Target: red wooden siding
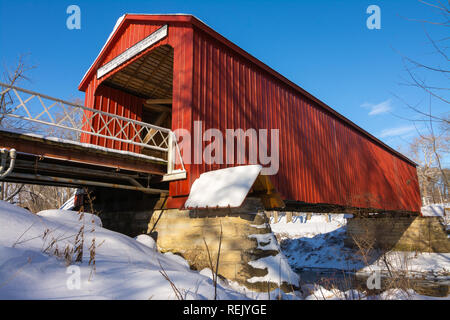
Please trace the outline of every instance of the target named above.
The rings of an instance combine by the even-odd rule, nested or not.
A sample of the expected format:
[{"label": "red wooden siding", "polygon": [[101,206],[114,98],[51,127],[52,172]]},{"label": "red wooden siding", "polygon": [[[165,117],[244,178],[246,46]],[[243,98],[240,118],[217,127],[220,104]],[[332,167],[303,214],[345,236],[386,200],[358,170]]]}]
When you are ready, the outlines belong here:
[{"label": "red wooden siding", "polygon": [[[97,80],[94,71],[165,24],[169,24],[168,37],[135,57],[112,72],[116,72],[158,46],[168,44],[174,48],[174,64],[172,129],[185,128],[193,134],[193,121],[203,121],[203,132],[210,128],[218,128],[225,134],[225,129],[280,129],[280,167],[278,173],[271,180],[285,199],[313,203],[335,204],[347,206],[399,210],[418,211],[421,203],[416,170],[413,164],[294,84],[243,51],[191,16],[153,16],[129,15],[124,20],[79,87],[86,92],[86,105],[104,108],[105,104],[110,112],[119,112],[128,102],[139,120],[140,109],[134,106],[134,101],[124,101],[126,94],[111,89],[105,93],[99,85],[109,74]],[[189,194],[190,186],[201,173],[228,166],[224,157],[225,164],[186,164],[187,180],[170,183],[170,194],[172,198],[181,197],[179,204],[184,203],[182,198]],[[109,100],[124,102],[114,104],[112,109]],[[270,151],[276,146],[269,146]]]},{"label": "red wooden siding", "polygon": [[[210,128],[220,129],[224,135],[227,128],[258,129],[280,129],[280,168],[278,174],[272,177],[272,181],[285,199],[314,203],[335,204],[357,207],[378,208],[393,210],[406,210],[417,211],[420,205],[417,178],[414,166],[365,136],[311,100],[214,39],[200,30],[195,29],[194,38],[194,58],[192,120],[203,122],[203,132]],[[191,165],[189,180],[185,183],[191,185],[202,172],[228,167],[224,164],[199,164]]]},{"label": "red wooden siding", "polygon": [[[95,67],[95,71],[130,47],[166,24],[169,25],[168,36],[131,59],[114,70],[97,80],[95,72],[92,76],[87,86],[85,102],[86,106],[100,108],[97,102],[102,102],[102,108],[105,100],[99,100],[100,96],[105,96],[101,84],[104,80],[154,49],[163,45],[171,45],[174,49],[174,63],[172,117],[172,129],[183,128],[191,131],[192,67],[192,44],[193,30],[188,24],[175,22],[169,23],[165,21],[157,22],[152,22],[136,20],[131,21],[127,20],[122,28],[119,28],[116,34],[111,40],[113,44],[105,49]],[[190,185],[183,183],[170,183],[170,195],[176,195],[180,194],[184,195],[189,193]],[[132,95],[115,89],[111,89],[105,93],[112,99],[122,98]],[[140,108],[137,114],[139,119],[142,111],[142,99],[140,102]],[[91,143],[97,144],[97,140],[90,139]],[[185,164],[185,168],[189,172],[189,164]],[[123,145],[118,148],[123,150]]]},{"label": "red wooden siding", "polygon": [[[116,89],[103,86],[100,86],[97,91],[94,97],[92,107],[99,110],[131,119],[140,121],[142,112],[143,99]],[[139,153],[141,149],[136,145],[90,135],[82,134],[81,138],[81,142],[85,142],[104,147]],[[117,138],[127,140],[135,135],[136,133],[132,126],[128,126],[125,130],[120,131],[119,125],[115,122],[113,122],[108,126],[109,132],[105,128],[97,132],[104,135],[111,133],[113,135],[120,133]],[[94,116],[92,120],[92,127],[98,130],[103,127],[104,123],[100,121],[99,117]],[[106,122],[111,119],[106,117],[102,117]],[[90,113],[86,116],[91,116],[91,111]]]}]

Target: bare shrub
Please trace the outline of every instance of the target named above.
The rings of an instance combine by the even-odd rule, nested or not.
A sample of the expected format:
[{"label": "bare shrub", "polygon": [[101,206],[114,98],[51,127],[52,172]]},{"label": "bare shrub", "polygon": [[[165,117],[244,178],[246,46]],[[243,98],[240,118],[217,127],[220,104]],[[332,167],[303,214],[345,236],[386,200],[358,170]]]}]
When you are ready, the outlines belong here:
[{"label": "bare shrub", "polygon": [[215,266],[214,267],[213,262],[211,254],[205,238],[203,236],[203,239],[205,246],[207,252],[209,265],[211,270],[212,274],[214,289],[214,300],[217,300],[217,286],[218,274],[220,258],[221,246],[223,234],[222,225],[220,222],[220,229],[219,242]]},{"label": "bare shrub", "polygon": [[162,266],[159,260],[158,261],[160,268],[159,273],[163,276],[166,281],[168,281],[175,295],[178,300],[185,300],[182,293],[175,284],[170,278],[165,270]]}]

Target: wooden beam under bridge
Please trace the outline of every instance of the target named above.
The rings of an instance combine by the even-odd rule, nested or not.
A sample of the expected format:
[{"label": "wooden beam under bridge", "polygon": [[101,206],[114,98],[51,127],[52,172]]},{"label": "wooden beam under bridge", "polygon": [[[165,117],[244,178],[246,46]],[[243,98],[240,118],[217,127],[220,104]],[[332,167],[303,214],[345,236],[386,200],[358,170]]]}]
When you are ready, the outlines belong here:
[{"label": "wooden beam under bridge", "polygon": [[155,175],[162,176],[166,173],[166,165],[155,160],[144,158],[130,154],[122,154],[89,147],[77,144],[71,144],[18,133],[0,131],[0,148],[4,148],[8,149],[15,148],[17,152],[37,155],[42,158],[47,158],[67,161],[84,164],[113,168],[117,171],[125,170]]},{"label": "wooden beam under bridge", "polygon": [[25,134],[0,131],[0,148],[16,149],[17,153],[15,164],[11,173],[1,180],[7,182],[77,188],[86,186],[122,189],[153,194],[168,194],[168,184],[161,181],[166,171],[166,164],[149,158],[142,158],[136,154],[123,154],[108,150],[60,141],[55,141]]}]

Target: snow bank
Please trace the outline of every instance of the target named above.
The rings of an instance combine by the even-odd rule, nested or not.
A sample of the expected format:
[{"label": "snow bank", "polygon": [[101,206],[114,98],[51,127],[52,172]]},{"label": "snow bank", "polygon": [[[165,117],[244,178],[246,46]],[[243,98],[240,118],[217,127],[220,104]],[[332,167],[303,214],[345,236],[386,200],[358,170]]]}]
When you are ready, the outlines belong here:
[{"label": "snow bank", "polygon": [[319,285],[316,285],[311,288],[306,288],[304,289],[310,291],[304,300],[359,300],[366,299],[366,296],[362,293],[356,290],[351,290],[343,291],[336,289],[327,289]]},{"label": "snow bank", "polygon": [[89,213],[82,213],[77,211],[63,210],[45,210],[37,213],[38,216],[44,217],[50,220],[62,222],[66,224],[72,223],[76,224],[80,224],[80,221],[84,220],[87,223],[92,223],[96,226],[102,227],[101,219],[97,216]]},{"label": "snow bank", "polygon": [[275,221],[274,217],[271,217],[271,227],[273,232],[280,235],[281,238],[293,238],[306,237],[311,238],[319,234],[325,234],[336,230],[346,225],[346,215],[342,214],[331,214],[327,215],[323,214],[313,214],[308,221],[306,213],[299,213],[298,215],[292,217],[292,222],[288,223],[284,214],[281,214],[278,221]]},{"label": "snow bank", "polygon": [[266,275],[259,277],[253,277],[247,280],[247,281],[251,283],[260,282],[270,282],[275,283],[279,285],[283,283],[291,284],[295,286],[299,285],[300,277],[294,272],[293,272],[284,254],[280,253],[275,256],[270,256],[258,259],[258,260],[248,262],[252,267],[260,269],[267,269],[268,273]]},{"label": "snow bank", "polygon": [[[388,262],[390,267],[396,271],[402,271],[410,273],[408,274],[427,273],[437,275],[447,275],[450,271],[450,253],[423,253],[409,252],[393,251],[387,253],[385,258]],[[370,265],[363,268],[358,272],[363,273],[371,273],[375,266],[382,271],[388,271],[384,259],[379,258]]]},{"label": "snow bank", "polygon": [[294,238],[284,237],[281,243],[282,252],[285,254],[291,266],[296,269],[307,268],[321,268],[345,270],[358,270],[364,267],[363,259],[357,254],[356,250],[351,249],[344,246],[344,240],[346,236],[345,226],[333,231],[312,236],[308,231],[304,237],[296,233]]},{"label": "snow bank", "polygon": [[[139,237],[140,241],[95,225],[95,232],[90,232],[92,225],[90,221],[77,221],[72,214],[62,211],[51,211],[35,215],[28,211],[5,202],[0,201],[0,299],[172,299],[177,299],[170,284],[160,273],[162,267],[171,280],[182,293],[185,299],[212,299],[214,295],[214,286],[209,278],[189,269],[187,262],[179,256],[159,253],[149,246],[149,238]],[[84,235],[83,261],[76,263],[67,268],[63,259],[56,258],[53,254],[56,246],[61,250],[68,246],[73,246],[74,239],[83,225],[85,230]],[[247,299],[245,296],[231,289],[218,285],[218,299]],[[95,246],[96,272],[88,263],[90,255],[89,248],[95,239]],[[79,287],[70,286],[71,277],[78,279]]]},{"label": "snow bank", "polygon": [[260,165],[249,165],[247,166],[240,166],[211,171],[201,174],[199,178],[194,181],[188,199],[185,204],[185,208],[208,207],[240,207],[250,189],[254,183],[262,168]]},{"label": "snow bank", "polygon": [[450,205],[438,204],[431,204],[433,205],[424,206],[421,208],[421,212],[422,216],[430,216],[428,217],[435,216],[443,217],[446,215],[445,212],[445,207],[449,208],[450,206]]}]

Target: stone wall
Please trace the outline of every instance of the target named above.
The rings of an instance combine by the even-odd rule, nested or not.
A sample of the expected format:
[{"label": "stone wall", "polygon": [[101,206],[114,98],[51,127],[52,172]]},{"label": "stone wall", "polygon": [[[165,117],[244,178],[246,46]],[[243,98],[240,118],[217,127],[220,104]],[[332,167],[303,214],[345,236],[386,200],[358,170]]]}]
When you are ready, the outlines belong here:
[{"label": "stone wall", "polygon": [[[148,233],[152,234],[157,240],[158,249],[162,252],[172,252],[183,256],[190,264],[191,268],[198,270],[206,268],[211,268],[208,255],[208,250],[215,269],[218,250],[220,245],[219,267],[218,274],[226,279],[238,282],[252,289],[263,291],[276,287],[275,283],[248,283],[247,279],[267,275],[267,270],[254,268],[247,263],[270,255],[274,256],[278,254],[279,250],[259,250],[257,240],[248,236],[255,234],[267,234],[271,232],[269,221],[260,203],[254,199],[247,199],[243,207],[235,209],[189,210],[182,210],[172,209],[155,211],[148,226]],[[284,282],[280,287],[286,291],[291,291],[294,287]]]},{"label": "stone wall", "polygon": [[367,246],[369,245],[386,250],[403,251],[438,252],[450,252],[450,239],[448,238],[446,230],[439,217],[420,217],[416,216],[408,217],[385,217],[379,215],[372,217],[356,217],[347,221],[347,237],[344,243],[349,246],[354,246],[356,241]]},{"label": "stone wall", "polygon": [[134,237],[140,234],[144,234],[147,232],[148,224],[155,208],[160,208],[164,205],[163,200],[159,196],[130,191],[122,190],[95,188],[91,188],[90,193],[91,202],[87,196],[84,197],[84,205],[87,212],[94,212],[99,215],[105,228],[125,234],[131,237]]},{"label": "stone wall", "polygon": [[[253,277],[263,277],[268,273],[266,269],[257,269],[247,263],[268,256],[275,256],[279,254],[279,250],[265,250],[261,249],[265,244],[248,236],[258,234],[272,234],[269,221],[265,214],[261,200],[257,198],[247,198],[240,208],[200,210],[182,210],[165,208],[166,199],[157,196],[125,191],[96,188],[91,190],[92,202],[85,197],[84,204],[88,211],[95,211],[100,217],[105,228],[134,237],[140,234],[150,234],[156,241],[159,251],[176,253],[186,259],[192,269],[201,270],[205,268],[211,268],[208,250],[215,270],[219,243],[221,248],[220,253],[218,274],[222,277],[239,283],[251,289],[262,291],[272,290],[280,285],[275,283],[249,283],[247,280]],[[298,283],[293,285],[283,282],[280,287],[287,292],[297,288]],[[273,248],[272,244],[266,247]]]}]

